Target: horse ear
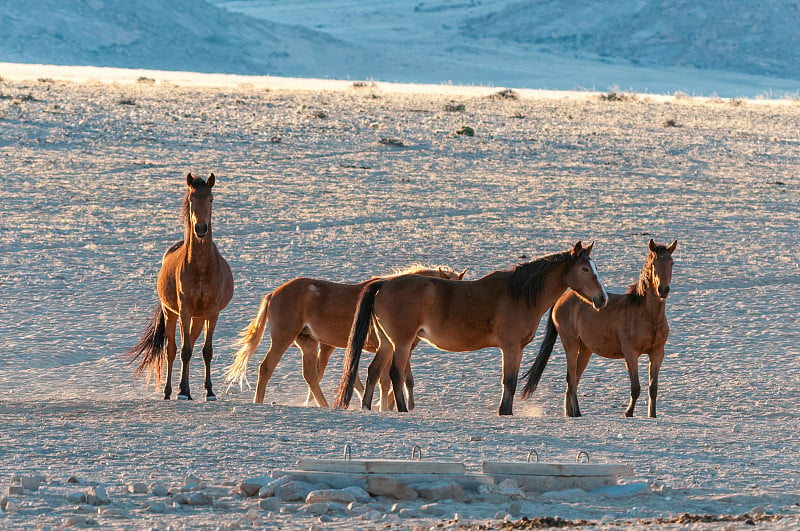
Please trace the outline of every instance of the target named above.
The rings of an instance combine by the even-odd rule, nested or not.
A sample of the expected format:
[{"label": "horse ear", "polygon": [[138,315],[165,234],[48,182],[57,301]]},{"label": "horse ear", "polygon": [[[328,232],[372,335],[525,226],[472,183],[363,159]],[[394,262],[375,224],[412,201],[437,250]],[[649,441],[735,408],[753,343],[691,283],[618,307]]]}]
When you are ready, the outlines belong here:
[{"label": "horse ear", "polygon": [[446,272],[442,266],[438,266],[437,269],[437,273],[440,279],[441,278],[447,278],[447,276]]},{"label": "horse ear", "polygon": [[588,246],[583,249],[583,250],[587,256],[589,256],[595,242],[593,240]]},{"label": "horse ear", "polygon": [[582,248],[582,243],[580,240],[576,242],[573,248],[573,254],[577,255],[581,252]]},{"label": "horse ear", "polygon": [[655,252],[657,251],[657,245],[655,241],[651,237],[648,244],[650,251]]},{"label": "horse ear", "polygon": [[467,268],[464,269],[464,270],[459,273],[458,274],[458,279],[461,280],[464,278],[466,271],[467,273]]},{"label": "horse ear", "polygon": [[194,179],[194,178],[191,173],[192,172],[189,172],[186,177],[187,183],[188,186],[191,187],[193,183]]},{"label": "horse ear", "polygon": [[675,240],[667,247],[667,251],[671,254],[673,253],[677,245],[677,240]]},{"label": "horse ear", "polygon": [[207,180],[207,186],[210,188],[208,189],[213,188],[213,187],[215,183],[215,176],[213,172],[211,172]]}]

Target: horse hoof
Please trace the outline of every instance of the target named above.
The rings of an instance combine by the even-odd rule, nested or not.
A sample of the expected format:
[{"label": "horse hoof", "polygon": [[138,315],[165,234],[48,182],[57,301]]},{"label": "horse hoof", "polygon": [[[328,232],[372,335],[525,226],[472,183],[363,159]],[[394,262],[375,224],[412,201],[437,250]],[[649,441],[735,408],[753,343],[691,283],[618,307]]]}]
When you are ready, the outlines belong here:
[{"label": "horse hoof", "polygon": [[187,401],[192,399],[188,396],[186,395],[180,394],[177,396],[177,400]]},{"label": "horse hoof", "polygon": [[206,401],[216,401],[217,399],[217,397],[215,395],[211,395],[206,397]]}]

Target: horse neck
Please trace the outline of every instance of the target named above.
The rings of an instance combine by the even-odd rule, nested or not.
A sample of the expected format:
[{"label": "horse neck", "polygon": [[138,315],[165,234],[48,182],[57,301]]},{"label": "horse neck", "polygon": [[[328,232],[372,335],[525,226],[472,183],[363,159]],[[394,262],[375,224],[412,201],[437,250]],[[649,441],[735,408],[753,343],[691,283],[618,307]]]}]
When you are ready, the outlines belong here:
[{"label": "horse neck", "polygon": [[213,242],[211,225],[209,224],[207,236],[201,240],[195,234],[190,223],[186,222],[185,227],[184,240],[186,242],[186,262],[191,263],[200,264],[210,262],[215,253],[215,247]]},{"label": "horse neck", "polygon": [[648,262],[644,266],[639,279],[637,290],[644,295],[644,306],[648,314],[657,317],[661,317],[665,315],[666,300],[660,298],[657,293],[656,289],[651,281],[651,273],[652,263]]}]

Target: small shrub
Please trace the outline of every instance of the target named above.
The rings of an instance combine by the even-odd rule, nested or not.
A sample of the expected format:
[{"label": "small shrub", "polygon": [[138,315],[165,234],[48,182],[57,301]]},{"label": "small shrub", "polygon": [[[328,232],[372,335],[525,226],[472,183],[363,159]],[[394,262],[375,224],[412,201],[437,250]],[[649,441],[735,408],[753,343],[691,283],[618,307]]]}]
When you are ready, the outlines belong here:
[{"label": "small shrub", "polygon": [[379,138],[379,143],[383,145],[387,145],[400,147],[404,146],[404,144],[400,139],[394,138],[384,137]]},{"label": "small shrub", "polygon": [[461,128],[455,131],[455,135],[460,135],[472,137],[474,136],[475,132],[473,128],[469,126],[462,126]]},{"label": "small shrub", "polygon": [[444,110],[447,112],[461,112],[465,110],[465,104],[461,103],[453,102],[447,102],[449,103],[445,104]]},{"label": "small shrub", "polygon": [[600,101],[617,102],[634,101],[637,99],[635,94],[615,92],[611,92],[604,94],[600,95]]},{"label": "small shrub", "polygon": [[137,83],[145,85],[154,85],[156,81],[152,78],[144,76],[140,76],[137,80]]},{"label": "small shrub", "polygon": [[136,101],[132,98],[128,97],[129,98],[123,98],[119,99],[117,103],[120,105],[126,105],[135,106],[137,105]]},{"label": "small shrub", "polygon": [[322,119],[326,119],[327,115],[324,111],[320,110],[317,110],[310,113],[310,116],[314,118]]},{"label": "small shrub", "polygon": [[511,89],[504,89],[489,96],[490,99],[518,99],[518,94]]},{"label": "small shrub", "polygon": [[671,118],[665,121],[663,125],[665,126],[663,127],[681,127],[677,122],[675,119]]}]

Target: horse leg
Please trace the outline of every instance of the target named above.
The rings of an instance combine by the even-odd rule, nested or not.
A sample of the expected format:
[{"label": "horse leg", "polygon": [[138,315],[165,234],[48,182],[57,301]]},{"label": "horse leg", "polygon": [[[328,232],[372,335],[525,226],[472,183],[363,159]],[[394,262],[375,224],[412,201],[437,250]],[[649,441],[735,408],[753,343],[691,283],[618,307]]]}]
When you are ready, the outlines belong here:
[{"label": "horse leg", "polygon": [[630,350],[625,350],[624,354],[626,366],[628,371],[631,384],[630,401],[624,415],[626,417],[632,417],[637,399],[640,395],[641,390],[638,372],[638,354]]},{"label": "horse leg", "polygon": [[406,368],[405,390],[407,395],[407,403],[409,411],[412,411],[415,407],[415,403],[413,393],[414,384],[414,380],[413,375],[411,371],[410,358]]},{"label": "horse leg", "polygon": [[[564,402],[564,414],[568,417],[581,417],[577,395],[577,390],[579,379],[578,373],[580,352],[580,339],[576,337],[567,337],[561,336],[562,342],[565,352],[567,360],[567,371],[566,380],[567,384]],[[586,361],[588,362],[588,356]]]},{"label": "horse leg", "polygon": [[390,373],[390,377],[395,391],[394,396],[397,409],[398,412],[408,412],[408,408],[403,390],[406,378],[405,372],[409,361],[412,346],[412,342],[404,343],[399,341],[394,349]]},{"label": "horse leg", "polygon": [[656,418],[656,403],[658,387],[658,378],[660,367],[664,358],[664,348],[662,347],[649,355],[649,377],[648,400],[648,416],[652,418]]},{"label": "horse leg", "polygon": [[167,371],[166,380],[164,388],[164,400],[170,400],[172,391],[172,371],[177,352],[176,337],[176,330],[178,315],[164,308],[162,311],[164,312],[166,321],[165,327],[167,339]]},{"label": "horse leg", "polygon": [[180,317],[180,327],[182,340],[181,351],[181,374],[180,378],[178,400],[192,400],[189,388],[189,363],[192,355],[193,345],[191,338],[191,325],[192,319],[190,313],[182,306]]},{"label": "horse leg", "polygon": [[267,353],[259,366],[259,370],[258,379],[254,396],[254,403],[263,403],[266,390],[267,384],[272,375],[274,370],[284,353],[291,345],[294,341],[295,337],[276,336],[271,338],[271,343]]},{"label": "horse leg", "polygon": [[321,379],[319,372],[318,354],[319,342],[315,339],[306,335],[297,336],[295,343],[299,346],[302,353],[302,375],[318,407],[328,408],[329,406],[322,392],[319,384]]},{"label": "horse leg", "polygon": [[513,399],[516,389],[518,374],[522,356],[522,350],[519,344],[514,344],[501,347],[502,357],[502,377],[503,393],[498,411],[498,415],[513,415]]},{"label": "horse leg", "polygon": [[[318,383],[320,383],[322,379],[330,358],[336,347],[320,343],[317,355],[317,373]],[[308,405],[314,398],[313,394],[309,388],[306,400],[306,405]],[[355,388],[361,387],[359,392],[363,392],[363,384],[359,381],[357,381]]]},{"label": "horse leg", "polygon": [[[378,348],[374,358],[368,367],[367,376],[362,397],[362,409],[367,410],[371,410],[375,386],[390,363],[393,349],[392,343],[380,327],[375,327],[377,332]],[[383,384],[381,384],[382,408],[384,391]]]},{"label": "horse leg", "polygon": [[[202,350],[205,371],[204,384],[206,391],[206,401],[215,401],[217,396],[213,393],[211,374],[211,364],[213,356],[213,350],[212,343],[213,335],[218,318],[218,314],[206,320],[206,327],[204,340],[204,344]],[[202,328],[202,320],[201,325],[199,328]],[[194,322],[192,326],[194,327]]]}]

